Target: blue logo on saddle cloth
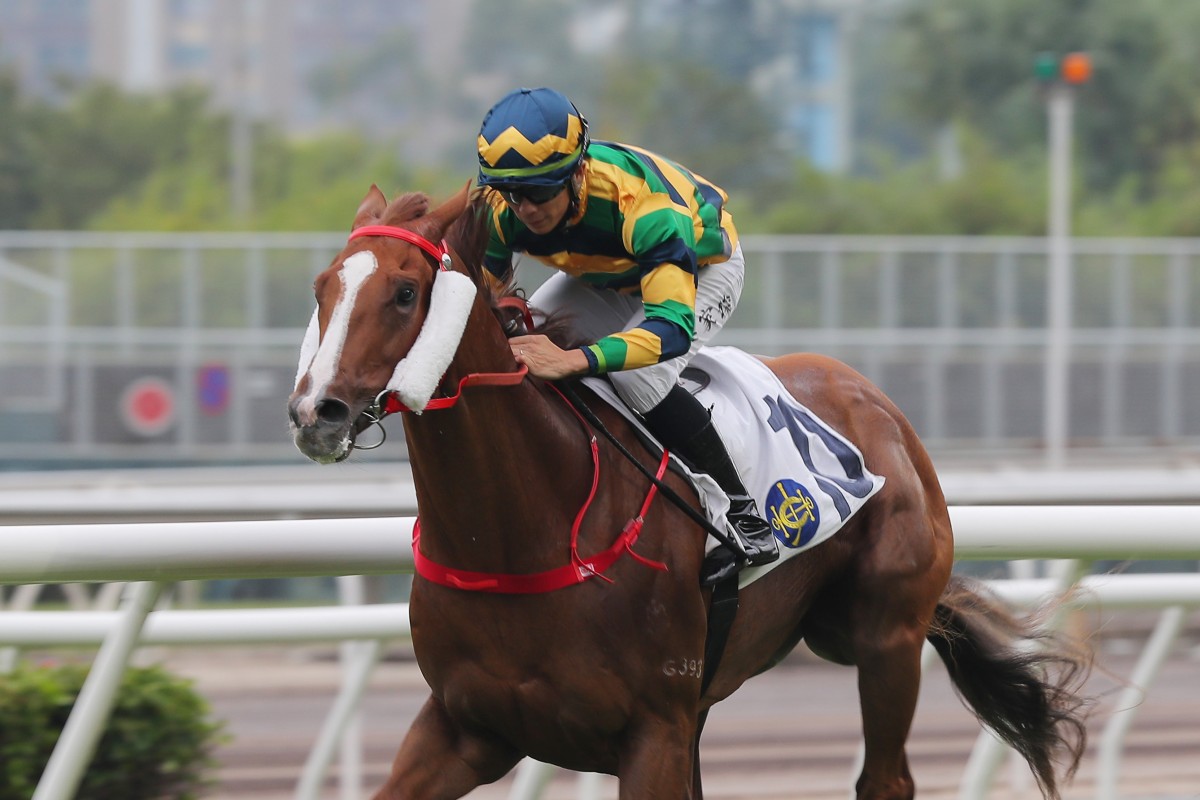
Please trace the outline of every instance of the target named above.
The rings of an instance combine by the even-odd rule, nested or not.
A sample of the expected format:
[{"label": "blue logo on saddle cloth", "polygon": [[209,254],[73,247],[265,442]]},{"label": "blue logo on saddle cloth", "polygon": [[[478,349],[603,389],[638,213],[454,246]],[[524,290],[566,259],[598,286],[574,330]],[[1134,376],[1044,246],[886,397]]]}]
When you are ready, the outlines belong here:
[{"label": "blue logo on saddle cloth", "polygon": [[772,480],[765,493],[764,515],[780,543],[792,554],[816,545],[833,535],[883,484],[883,479],[866,470],[860,451],[806,408],[786,394],[762,395],[766,415],[759,419],[774,435],[759,452],[754,474]]},{"label": "blue logo on saddle cloth", "polygon": [[767,495],[767,518],[778,540],[785,546],[792,548],[803,547],[810,542],[820,526],[820,509],[809,490],[796,481],[786,478],[775,481]]}]

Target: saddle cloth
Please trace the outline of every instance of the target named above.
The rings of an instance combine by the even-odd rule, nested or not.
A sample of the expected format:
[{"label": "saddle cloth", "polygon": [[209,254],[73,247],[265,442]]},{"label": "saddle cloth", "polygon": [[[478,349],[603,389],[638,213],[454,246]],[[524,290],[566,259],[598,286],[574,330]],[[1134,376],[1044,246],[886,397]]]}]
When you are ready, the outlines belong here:
[{"label": "saddle cloth", "polygon": [[[770,564],[741,571],[738,585],[745,586],[796,555],[830,538],[884,485],[884,478],[867,471],[859,449],[793,398],[762,361],[734,347],[705,347],[693,358],[680,380],[712,413],[712,418],[745,484],[779,541],[781,558]],[[690,477],[713,524],[724,528],[729,498],[707,474],[694,473],[679,464]],[[651,436],[603,378],[585,378],[586,385],[621,412],[647,435]],[[705,552],[720,544],[711,535]]]}]

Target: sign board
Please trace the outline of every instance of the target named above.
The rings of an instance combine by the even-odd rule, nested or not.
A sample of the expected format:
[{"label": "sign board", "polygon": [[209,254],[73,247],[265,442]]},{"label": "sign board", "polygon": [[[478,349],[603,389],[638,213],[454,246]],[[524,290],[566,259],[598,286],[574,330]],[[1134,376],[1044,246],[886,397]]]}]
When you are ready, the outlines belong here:
[{"label": "sign board", "polygon": [[144,377],[135,380],[129,384],[121,395],[119,407],[122,421],[131,432],[144,437],[153,437],[166,432],[174,423],[176,415],[176,401],[174,388],[167,381],[156,377]]}]

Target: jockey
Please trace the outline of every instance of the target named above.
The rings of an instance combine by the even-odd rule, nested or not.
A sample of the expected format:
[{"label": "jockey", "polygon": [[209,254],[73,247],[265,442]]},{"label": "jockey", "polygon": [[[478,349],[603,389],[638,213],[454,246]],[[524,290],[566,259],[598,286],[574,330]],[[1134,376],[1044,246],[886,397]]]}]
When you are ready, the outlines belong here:
[{"label": "jockey", "polygon": [[573,331],[590,344],[565,351],[540,334],[510,338],[513,356],[536,376],[548,380],[606,373],[619,394],[664,446],[713,478],[730,497],[729,526],[742,553],[720,546],[706,558],[701,580],[708,587],[748,566],[770,563],[779,557],[777,541],[742,481],[706,409],[677,379],[690,360],[722,327],[738,303],[744,280],[744,260],[723,189],[661,156],[625,144],[589,140],[587,121],[566,96],[550,88],[520,89],[507,94],[484,116],[478,141],[479,183],[491,208],[491,234],[484,264],[501,281],[511,277],[513,253],[524,253],[557,270],[529,299],[540,313],[569,312]]}]

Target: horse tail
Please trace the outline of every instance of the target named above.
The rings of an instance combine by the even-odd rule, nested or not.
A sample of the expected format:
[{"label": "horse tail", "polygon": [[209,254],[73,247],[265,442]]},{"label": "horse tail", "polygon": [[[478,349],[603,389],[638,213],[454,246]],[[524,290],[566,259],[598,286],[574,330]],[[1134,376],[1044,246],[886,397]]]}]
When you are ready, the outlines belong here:
[{"label": "horse tail", "polygon": [[1075,773],[1086,746],[1086,710],[1090,702],[1077,692],[1089,672],[1091,660],[1084,650],[1060,634],[1037,629],[1036,624],[1022,621],[1003,603],[978,582],[953,574],[935,609],[934,622],[927,636],[946,666],[957,694],[972,713],[1027,761],[1044,796],[1056,800],[1060,797],[1054,767],[1060,758],[1065,762],[1067,780]]}]

